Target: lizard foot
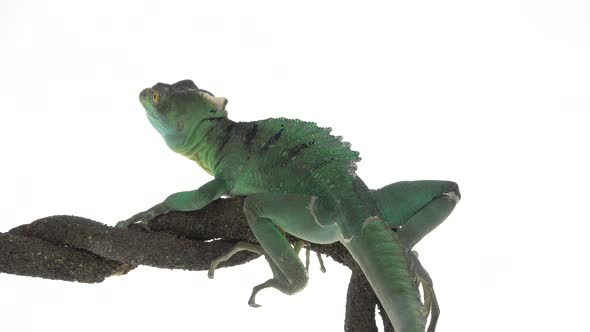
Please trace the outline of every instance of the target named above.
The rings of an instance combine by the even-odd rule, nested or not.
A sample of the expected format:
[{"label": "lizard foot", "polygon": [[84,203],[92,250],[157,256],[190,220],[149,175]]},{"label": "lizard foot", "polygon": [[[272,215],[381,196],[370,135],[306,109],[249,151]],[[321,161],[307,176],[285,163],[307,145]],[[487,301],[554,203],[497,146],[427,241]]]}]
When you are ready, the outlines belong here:
[{"label": "lizard foot", "polygon": [[432,280],[428,273],[425,269],[420,262],[418,258],[418,254],[415,250],[410,253],[410,257],[417,282],[421,283],[422,285],[424,297],[424,307],[426,317],[430,314],[430,323],[427,332],[435,332],[437,322],[440,315],[440,308],[437,301],[436,295],[434,291],[433,284]]},{"label": "lizard foot", "polygon": [[[310,259],[311,243],[306,243],[305,247],[306,251],[305,256],[306,260],[305,261],[305,268],[308,273],[309,271]],[[320,266],[320,271],[323,273],[327,272],[322,258],[320,253],[316,251],[316,255],[318,259]]]},{"label": "lizard foot", "polygon": [[254,287],[247,303],[252,307],[260,307],[260,305],[256,303],[255,299],[258,292],[266,288],[274,288],[286,294],[292,294],[303,288],[307,282],[307,277],[300,281],[296,282],[288,282],[282,275],[278,266],[272,261],[263,248],[259,245],[241,241],[237,243],[234,247],[225,254],[212,261],[208,273],[208,277],[212,279],[217,268],[221,263],[226,261],[239,251],[245,250],[260,254],[265,257],[269,264],[274,275],[274,278],[270,279],[265,282]]},{"label": "lizard foot", "polygon": [[119,221],[115,226],[116,228],[120,228],[129,229],[130,225],[136,224],[142,226],[144,229],[149,231],[149,227],[146,222],[143,221],[143,216],[144,212],[142,212],[135,215],[128,219],[121,221]]},{"label": "lizard foot", "polygon": [[323,273],[327,272],[326,271],[326,270],[323,260],[321,256],[321,253],[317,252],[316,253],[320,266],[320,271]]},{"label": "lizard foot", "polygon": [[145,211],[136,214],[130,218],[124,220],[117,223],[115,227],[120,228],[128,229],[132,224],[136,224],[142,227],[144,230],[149,231],[150,229],[148,223],[153,219],[161,214],[165,214],[168,210],[164,208],[162,204],[159,204]]},{"label": "lizard foot", "polygon": [[255,307],[256,308],[262,306],[258,304],[257,304],[255,300],[257,293],[263,289],[271,287],[276,288],[278,288],[278,284],[275,278],[272,279],[270,279],[263,283],[254,287],[253,288],[251,295],[248,301],[248,303],[251,307]]}]

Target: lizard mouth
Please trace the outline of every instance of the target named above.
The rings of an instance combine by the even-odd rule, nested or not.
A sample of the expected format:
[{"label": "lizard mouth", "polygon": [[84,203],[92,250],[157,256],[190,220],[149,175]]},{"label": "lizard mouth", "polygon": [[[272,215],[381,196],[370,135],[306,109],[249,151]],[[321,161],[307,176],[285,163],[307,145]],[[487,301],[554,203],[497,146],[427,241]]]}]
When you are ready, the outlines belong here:
[{"label": "lizard mouth", "polygon": [[146,110],[146,115],[150,118],[156,120],[158,119],[151,113],[152,112],[147,111]]},{"label": "lizard mouth", "polygon": [[146,110],[146,112],[145,112],[149,120],[154,121],[158,123],[161,123],[161,120],[151,112]]}]

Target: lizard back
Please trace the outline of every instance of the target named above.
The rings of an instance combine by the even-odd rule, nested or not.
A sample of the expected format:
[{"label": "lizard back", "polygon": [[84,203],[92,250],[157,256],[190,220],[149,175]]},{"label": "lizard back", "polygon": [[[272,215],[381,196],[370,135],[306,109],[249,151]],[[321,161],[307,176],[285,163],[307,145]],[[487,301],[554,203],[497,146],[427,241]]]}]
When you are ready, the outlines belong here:
[{"label": "lizard back", "polygon": [[[342,141],[341,137],[331,135],[331,128],[318,127],[317,123],[285,118],[272,118],[253,122],[241,122],[237,124],[246,158],[243,162],[247,165],[246,169],[255,169],[260,181],[246,177],[251,186],[252,182],[271,183],[277,188],[263,188],[270,191],[279,190],[311,194],[308,189],[315,187],[316,192],[320,187],[326,189],[338,187],[356,177],[356,164],[360,159],[359,152],[350,149],[350,143]],[[321,187],[310,186],[311,182]]]}]

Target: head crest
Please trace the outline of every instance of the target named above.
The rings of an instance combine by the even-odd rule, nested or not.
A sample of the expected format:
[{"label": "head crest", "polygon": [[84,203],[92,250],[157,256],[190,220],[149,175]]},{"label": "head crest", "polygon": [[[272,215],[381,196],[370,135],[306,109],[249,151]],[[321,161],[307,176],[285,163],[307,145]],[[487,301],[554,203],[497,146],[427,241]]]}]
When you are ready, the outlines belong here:
[{"label": "head crest", "polygon": [[225,106],[227,105],[228,101],[226,98],[222,97],[216,97],[212,94],[207,91],[203,90],[199,90],[199,93],[203,99],[212,104],[214,107],[215,112],[221,112],[226,114]]}]

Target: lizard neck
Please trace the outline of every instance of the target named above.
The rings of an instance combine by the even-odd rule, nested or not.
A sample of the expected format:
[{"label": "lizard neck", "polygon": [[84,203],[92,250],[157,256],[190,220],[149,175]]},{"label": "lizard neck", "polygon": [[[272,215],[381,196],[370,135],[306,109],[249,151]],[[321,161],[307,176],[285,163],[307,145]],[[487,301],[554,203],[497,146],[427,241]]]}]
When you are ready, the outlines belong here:
[{"label": "lizard neck", "polygon": [[214,167],[221,156],[220,153],[221,149],[230,137],[231,131],[235,124],[234,122],[224,117],[225,118],[206,119],[194,125],[185,137],[176,140],[176,144],[168,144],[174,151],[185,156],[191,160],[195,161],[198,165],[211,175],[215,175],[215,171]]}]

